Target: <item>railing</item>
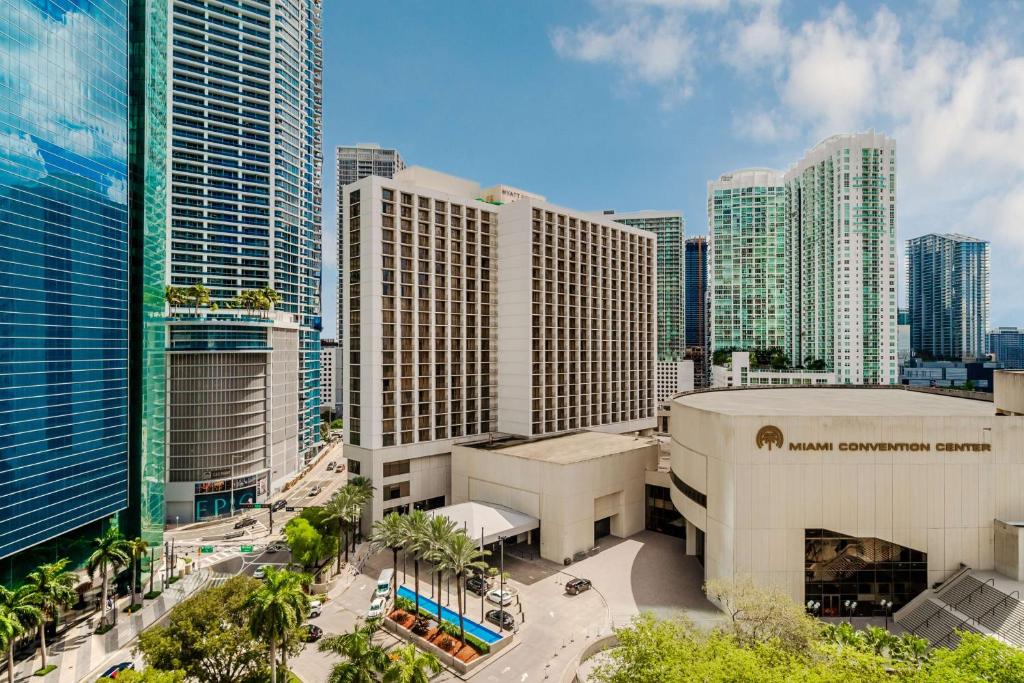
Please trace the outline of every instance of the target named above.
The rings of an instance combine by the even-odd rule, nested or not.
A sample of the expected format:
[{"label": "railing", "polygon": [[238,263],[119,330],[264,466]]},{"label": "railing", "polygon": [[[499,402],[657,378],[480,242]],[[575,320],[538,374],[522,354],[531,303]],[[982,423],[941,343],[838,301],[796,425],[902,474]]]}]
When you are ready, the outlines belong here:
[{"label": "railing", "polygon": [[954,607],[958,608],[964,602],[970,600],[975,593],[984,589],[987,584],[995,590],[994,582],[994,578],[989,578],[971,591],[957,602]]}]

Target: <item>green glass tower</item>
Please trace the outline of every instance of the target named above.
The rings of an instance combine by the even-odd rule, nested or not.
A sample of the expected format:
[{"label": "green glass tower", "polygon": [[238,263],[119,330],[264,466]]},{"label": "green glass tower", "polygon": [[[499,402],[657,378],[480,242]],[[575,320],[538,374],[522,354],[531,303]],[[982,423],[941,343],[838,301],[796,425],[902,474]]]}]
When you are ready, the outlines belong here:
[{"label": "green glass tower", "polygon": [[783,347],[785,339],[786,305],[786,271],[785,190],[781,173],[770,169],[745,169],[722,175],[718,180],[708,182],[708,222],[709,226],[708,275],[710,307],[710,350]]},{"label": "green glass tower", "polygon": [[165,437],[166,409],[164,285],[165,281],[167,218],[166,194],[167,76],[167,3],[156,0],[131,0],[129,8],[130,33],[129,44],[129,227],[130,260],[129,423],[129,505],[120,522],[126,536],[139,536],[158,549],[162,545],[165,516]]},{"label": "green glass tower", "polygon": [[680,212],[643,211],[618,214],[607,210],[606,215],[623,224],[652,232],[657,236],[657,361],[662,362],[675,362],[683,360],[685,353],[685,311],[684,278],[685,220]]}]

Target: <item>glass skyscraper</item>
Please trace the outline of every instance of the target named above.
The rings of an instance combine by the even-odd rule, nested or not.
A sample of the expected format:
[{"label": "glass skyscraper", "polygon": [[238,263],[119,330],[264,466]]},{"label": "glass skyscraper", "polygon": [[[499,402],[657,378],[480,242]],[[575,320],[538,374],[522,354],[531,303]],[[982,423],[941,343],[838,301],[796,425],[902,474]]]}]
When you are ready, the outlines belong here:
[{"label": "glass skyscraper", "polygon": [[707,343],[706,305],[707,287],[707,240],[703,237],[693,237],[685,241],[685,344],[686,348],[705,347]]},{"label": "glass skyscraper", "polygon": [[185,287],[200,282],[210,289],[212,301],[223,304],[245,290],[271,287],[282,297],[275,309],[294,315],[299,324],[299,451],[311,456],[320,440],[319,370],[321,231],[320,222],[322,149],[320,0],[241,0],[227,4],[185,0],[172,0],[170,82],[172,109],[168,128],[172,160],[168,184],[170,207],[170,285]]},{"label": "glass skyscraper", "polygon": [[910,346],[914,354],[922,355],[925,359],[974,360],[985,354],[990,311],[989,242],[958,234],[929,234],[907,240],[907,275],[908,307],[910,315]]},{"label": "glass skyscraper", "polygon": [[718,180],[708,182],[708,222],[709,226],[708,273],[710,305],[710,348],[712,352],[719,350],[783,347],[785,337],[786,287],[784,187],[781,174],[769,169],[746,169],[722,175]]},{"label": "glass skyscraper", "polygon": [[79,3],[0,0],[0,325],[0,557],[5,557],[127,509],[129,494],[129,409],[128,0],[94,0]]},{"label": "glass skyscraper", "polygon": [[990,331],[988,335],[988,350],[1004,368],[1013,369],[1024,369],[1024,328],[1004,327],[999,327]]},{"label": "glass skyscraper", "polygon": [[657,323],[658,335],[657,358],[659,362],[673,362],[683,360],[685,349],[684,251],[685,233],[685,222],[681,214],[676,212],[643,211],[617,214],[606,210],[605,215],[622,224],[652,232],[657,236]]}]

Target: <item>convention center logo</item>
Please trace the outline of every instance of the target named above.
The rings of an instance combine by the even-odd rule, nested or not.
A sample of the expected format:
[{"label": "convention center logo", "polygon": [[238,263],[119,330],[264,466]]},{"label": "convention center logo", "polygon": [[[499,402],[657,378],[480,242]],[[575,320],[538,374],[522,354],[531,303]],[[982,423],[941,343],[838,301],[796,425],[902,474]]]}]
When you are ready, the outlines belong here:
[{"label": "convention center logo", "polygon": [[783,448],[784,440],[782,431],[777,427],[770,425],[766,425],[758,430],[756,437],[756,444],[759,449],[767,447],[770,452],[773,446],[779,449]]}]

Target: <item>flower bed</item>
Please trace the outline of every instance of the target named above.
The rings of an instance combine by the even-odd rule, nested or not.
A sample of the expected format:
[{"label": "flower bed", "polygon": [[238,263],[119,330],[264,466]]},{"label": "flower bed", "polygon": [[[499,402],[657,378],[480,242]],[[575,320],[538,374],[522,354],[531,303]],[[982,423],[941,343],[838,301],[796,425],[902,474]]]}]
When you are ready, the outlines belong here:
[{"label": "flower bed", "polygon": [[398,607],[389,614],[389,618],[404,629],[408,630],[460,661],[468,664],[489,652],[489,646],[481,641],[474,643],[474,638],[466,633],[466,646],[462,645],[458,635],[459,631],[457,626],[452,629],[452,625],[445,622],[438,623],[433,616],[421,609],[422,619],[418,621],[423,628],[417,628],[417,618],[410,612]]}]

